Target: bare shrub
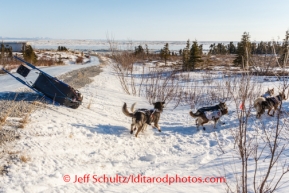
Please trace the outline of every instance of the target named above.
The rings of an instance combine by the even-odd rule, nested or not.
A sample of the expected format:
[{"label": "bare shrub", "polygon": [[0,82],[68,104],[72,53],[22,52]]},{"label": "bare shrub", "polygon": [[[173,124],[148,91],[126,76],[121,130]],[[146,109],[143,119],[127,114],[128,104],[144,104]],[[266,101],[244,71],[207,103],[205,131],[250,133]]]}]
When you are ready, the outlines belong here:
[{"label": "bare shrub", "polygon": [[[29,117],[36,109],[41,108],[45,108],[45,101],[42,100],[44,99],[33,99],[33,101],[25,101],[21,99],[23,98],[27,98],[28,93],[22,92],[24,93],[16,93],[14,97],[14,95],[9,96],[5,99],[0,100],[0,125],[4,126],[5,125],[12,125],[10,124],[14,121],[13,120],[9,121],[8,119],[9,117],[13,118],[21,118],[18,125],[16,126],[19,128],[24,128],[25,126],[29,121]],[[28,97],[31,97],[31,99],[36,96],[32,95]]]},{"label": "bare shrub", "polygon": [[24,128],[29,121],[30,121],[29,118],[29,117],[34,110],[35,110],[36,106],[36,104],[35,106],[32,102],[32,104],[28,106],[28,112],[24,114],[23,118],[19,121],[20,123],[21,124],[17,127],[21,128]]},{"label": "bare shrub", "polygon": [[[112,65],[113,70],[116,74],[118,77],[122,87],[124,91],[128,94],[136,95],[137,92],[135,86],[135,81],[133,76],[132,75],[133,69],[133,65],[137,60],[136,56],[131,52],[127,51],[119,51],[117,43],[111,38],[107,37],[107,40],[109,44],[111,53],[110,58],[111,58],[115,61]],[[129,78],[126,77],[131,77]]]},{"label": "bare shrub", "polygon": [[2,165],[4,166],[0,166],[0,174],[1,176],[9,174],[8,173],[8,169],[10,168],[6,165]]},{"label": "bare shrub", "polygon": [[83,63],[83,57],[79,56],[78,56],[76,60],[76,62],[77,64],[82,63]]},{"label": "bare shrub", "polygon": [[8,103],[1,103],[3,104],[2,109],[3,109],[0,113],[0,125],[4,125],[5,124],[7,119],[10,115],[12,112],[13,114],[13,112],[17,106],[17,104],[15,103],[10,106],[6,104]]},{"label": "bare shrub", "polygon": [[24,163],[26,163],[30,161],[31,161],[31,157],[27,155],[21,155],[20,157],[20,161]]},{"label": "bare shrub", "polygon": [[41,57],[43,58],[39,58],[35,64],[37,66],[53,66],[59,64],[52,58],[51,58]]},{"label": "bare shrub", "polygon": [[265,54],[266,55],[254,55],[251,57],[252,65],[253,63],[251,70],[257,74],[258,75],[275,75],[271,72],[273,72],[273,68],[277,66],[275,59],[274,59],[275,57],[274,56]]},{"label": "bare shrub", "polygon": [[168,103],[176,97],[178,92],[179,92],[178,79],[177,81],[175,74],[176,76],[177,71],[171,70],[167,70],[155,68],[149,72],[144,81],[144,87],[145,95],[149,102],[152,103],[156,101],[166,101],[166,103]]},{"label": "bare shrub", "polygon": [[[233,185],[227,183],[228,192],[240,192],[245,193],[254,191],[255,193],[274,192],[280,185],[280,183],[284,175],[289,172],[289,166],[286,160],[280,160],[287,146],[288,132],[285,128],[288,126],[281,124],[281,113],[282,104],[281,102],[276,121],[274,121],[275,125],[267,126],[263,123],[259,126],[252,128],[251,120],[250,121],[254,105],[254,101],[260,94],[260,86],[252,80],[252,75],[246,73],[245,75],[231,79],[227,84],[228,91],[230,92],[232,100],[236,107],[236,113],[239,127],[231,129],[231,133],[234,139],[235,144],[234,149],[240,161],[236,161],[234,168],[237,171],[234,171],[235,179]],[[288,83],[284,83],[279,88],[284,91],[288,88]],[[253,189],[248,188],[253,185]]]}]

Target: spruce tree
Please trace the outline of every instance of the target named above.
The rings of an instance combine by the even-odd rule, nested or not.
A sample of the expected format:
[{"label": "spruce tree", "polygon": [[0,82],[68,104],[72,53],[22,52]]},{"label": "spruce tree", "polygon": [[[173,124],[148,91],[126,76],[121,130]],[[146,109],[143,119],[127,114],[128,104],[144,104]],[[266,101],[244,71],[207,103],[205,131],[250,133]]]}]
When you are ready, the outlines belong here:
[{"label": "spruce tree", "polygon": [[231,54],[235,54],[236,52],[236,47],[233,42],[230,42],[229,45],[228,52]]},{"label": "spruce tree", "polygon": [[161,49],[160,52],[160,58],[163,59],[163,49]]},{"label": "spruce tree", "polygon": [[8,48],[7,52],[8,50],[8,57],[12,58],[13,56],[12,51],[12,47]]},{"label": "spruce tree", "polygon": [[184,70],[189,70],[188,63],[190,56],[190,41],[188,38],[186,45],[186,46],[182,52],[183,69]]},{"label": "spruce tree", "polygon": [[5,48],[3,43],[2,41],[1,48],[1,56],[0,56],[3,62],[5,52]]},{"label": "spruce tree", "polygon": [[147,57],[149,55],[149,51],[148,46],[149,45],[145,44],[145,50]]},{"label": "spruce tree", "polygon": [[162,54],[162,57],[165,61],[165,66],[167,63],[167,59],[168,61],[170,54],[169,45],[170,44],[166,43],[163,48],[162,51],[161,56]]},{"label": "spruce tree", "polygon": [[198,45],[197,41],[194,41],[191,47],[190,52],[190,57],[188,62],[188,66],[187,66],[189,70],[194,70],[200,62],[203,62],[202,57],[200,53],[201,53],[200,51],[200,47]]},{"label": "spruce tree", "polygon": [[199,51],[200,55],[203,55],[203,44],[199,45]]},{"label": "spruce tree", "polygon": [[142,46],[140,45],[137,47],[135,47],[135,55],[144,54],[144,50]]},{"label": "spruce tree", "polygon": [[257,43],[253,42],[251,45],[251,54],[256,54],[257,52]]},{"label": "spruce tree", "polygon": [[25,60],[32,63],[36,63],[37,61],[37,56],[34,51],[32,47],[30,46],[32,45],[27,45],[24,50],[23,54],[24,60]]},{"label": "spruce tree", "polygon": [[249,33],[245,32],[244,33],[242,36],[241,42],[238,43],[236,52],[237,56],[233,62],[234,64],[243,68],[248,68],[250,66],[251,62],[250,63],[251,51],[251,45]]},{"label": "spruce tree", "polygon": [[280,59],[279,57],[278,61],[282,68],[286,67],[286,64],[288,60],[289,52],[289,31],[286,31],[285,39],[284,40],[281,48]]},{"label": "spruce tree", "polygon": [[216,48],[215,43],[211,44],[210,47],[209,54],[211,54],[215,55],[216,53]]}]

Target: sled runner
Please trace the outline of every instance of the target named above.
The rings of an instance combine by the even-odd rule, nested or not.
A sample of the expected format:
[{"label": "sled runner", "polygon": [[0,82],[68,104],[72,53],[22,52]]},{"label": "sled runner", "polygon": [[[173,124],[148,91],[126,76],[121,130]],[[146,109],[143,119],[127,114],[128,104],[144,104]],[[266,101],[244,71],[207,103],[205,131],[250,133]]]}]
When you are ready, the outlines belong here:
[{"label": "sled runner", "polygon": [[[58,103],[65,106],[76,109],[77,108],[81,105],[83,98],[83,97],[79,91],[75,89],[54,77],[53,77],[39,69],[33,65],[20,58],[16,56],[14,56],[14,58],[24,63],[25,65],[21,64],[17,70],[17,73],[23,77],[24,78],[20,78],[15,76],[14,75],[3,68],[1,69],[3,70],[10,75],[23,84],[30,88],[36,92],[41,95],[43,95],[49,99]],[[34,82],[29,81],[26,79],[29,74],[33,69],[38,75],[38,76]]]}]

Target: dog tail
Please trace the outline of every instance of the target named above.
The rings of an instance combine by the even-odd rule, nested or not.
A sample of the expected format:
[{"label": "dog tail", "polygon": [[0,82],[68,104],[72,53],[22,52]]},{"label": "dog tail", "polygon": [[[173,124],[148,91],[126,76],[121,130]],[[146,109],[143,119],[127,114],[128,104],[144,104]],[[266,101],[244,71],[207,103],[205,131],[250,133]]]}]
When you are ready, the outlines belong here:
[{"label": "dog tail", "polygon": [[260,113],[264,111],[264,104],[262,103],[266,102],[266,99],[263,97],[258,97],[254,102],[254,106],[257,112]]},{"label": "dog tail", "polygon": [[134,108],[136,104],[137,103],[133,103],[131,107],[131,112],[134,112]]},{"label": "dog tail", "polygon": [[266,101],[267,100],[263,97],[258,97],[254,102],[254,107],[256,108],[262,104],[262,102]]},{"label": "dog tail", "polygon": [[194,113],[191,111],[188,113],[193,117],[195,118],[199,116],[201,114],[197,111],[196,113]]},{"label": "dog tail", "polygon": [[127,105],[125,102],[122,108],[122,111],[125,115],[129,117],[133,117],[133,113],[130,113],[127,109]]}]

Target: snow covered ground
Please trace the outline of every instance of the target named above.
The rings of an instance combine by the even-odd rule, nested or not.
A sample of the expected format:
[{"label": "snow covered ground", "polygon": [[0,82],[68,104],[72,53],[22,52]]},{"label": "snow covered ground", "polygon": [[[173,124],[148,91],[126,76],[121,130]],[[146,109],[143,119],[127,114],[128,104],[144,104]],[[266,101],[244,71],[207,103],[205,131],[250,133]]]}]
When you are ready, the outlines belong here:
[{"label": "snow covered ground", "polygon": [[[193,120],[187,113],[191,110],[189,106],[180,106],[174,110],[172,105],[167,105],[160,118],[161,133],[149,127],[136,138],[129,133],[131,120],[122,113],[121,108],[124,102],[130,105],[137,101],[137,107],[152,109],[145,98],[127,95],[122,89],[118,79],[112,72],[111,65],[106,65],[101,74],[95,77],[93,82],[80,89],[84,97],[83,105],[76,110],[63,107],[50,105],[46,108],[35,112],[30,116],[31,122],[21,132],[21,139],[17,141],[12,151],[28,156],[32,159],[26,163],[18,161],[11,161],[8,176],[0,176],[0,191],[9,192],[119,192],[226,192],[226,185],[222,183],[174,183],[131,183],[94,183],[93,175],[100,176],[104,175],[112,177],[117,175],[121,176],[140,175],[148,177],[173,177],[177,175],[181,177],[193,176],[199,178],[224,176],[224,167],[226,167],[228,181],[234,181],[233,174],[240,160],[232,158],[233,154],[234,141],[230,129],[238,127],[238,121],[235,112],[235,107],[233,103],[229,103],[229,115],[223,117],[224,125],[218,125],[218,129],[214,130],[212,124],[207,124],[207,131],[197,131]],[[5,76],[0,76],[1,92],[13,91],[18,88],[20,83],[13,81],[11,77]],[[66,67],[47,68],[47,72],[55,76],[82,66],[75,65]],[[252,117],[250,121],[251,129],[247,132],[252,132],[260,121]],[[274,124],[276,119],[265,115],[267,124]],[[277,192],[287,192],[289,185],[285,184]],[[216,138],[221,141],[225,154],[221,152]],[[82,178],[81,182],[74,183],[76,175]],[[263,83],[266,88],[275,84]],[[67,174],[71,177],[70,182],[63,182],[68,179]],[[289,157],[287,150],[283,160]],[[288,105],[285,101],[284,107],[288,110]],[[90,102],[91,106],[87,108]]]}]

